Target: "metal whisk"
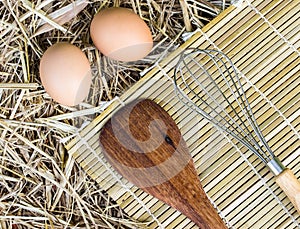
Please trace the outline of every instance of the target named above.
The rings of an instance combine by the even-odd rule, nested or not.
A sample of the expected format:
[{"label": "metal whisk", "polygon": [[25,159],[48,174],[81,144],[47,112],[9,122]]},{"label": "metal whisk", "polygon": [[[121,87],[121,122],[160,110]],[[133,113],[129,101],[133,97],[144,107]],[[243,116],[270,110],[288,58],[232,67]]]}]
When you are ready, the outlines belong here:
[{"label": "metal whisk", "polygon": [[237,142],[242,144],[260,158],[263,163],[266,164],[276,177],[276,181],[284,191],[300,214],[300,183],[291,171],[284,166],[274,154],[264,137],[258,125],[236,70],[231,60],[223,53],[216,50],[187,49],[181,56],[174,73],[174,83],[177,95],[182,102],[205,118],[216,127],[233,137]]}]

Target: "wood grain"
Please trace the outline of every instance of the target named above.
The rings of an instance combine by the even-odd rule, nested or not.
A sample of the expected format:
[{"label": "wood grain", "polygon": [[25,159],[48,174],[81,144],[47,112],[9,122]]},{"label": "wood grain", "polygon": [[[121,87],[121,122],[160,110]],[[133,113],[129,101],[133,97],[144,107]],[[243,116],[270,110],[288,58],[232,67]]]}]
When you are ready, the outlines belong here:
[{"label": "wood grain", "polygon": [[140,188],[178,210],[187,216],[201,228],[226,228],[222,220],[212,206],[203,189],[198,178],[191,156],[187,147],[176,124],[166,111],[164,111],[161,107],[151,100],[146,99],[133,102],[125,106],[115,113],[111,119],[105,124],[100,134],[100,142],[104,155],[110,163],[121,175]]},{"label": "wood grain", "polygon": [[285,193],[291,201],[294,206],[297,210],[300,215],[300,184],[299,180],[298,180],[290,169],[286,169],[276,177],[276,182],[281,188]]}]

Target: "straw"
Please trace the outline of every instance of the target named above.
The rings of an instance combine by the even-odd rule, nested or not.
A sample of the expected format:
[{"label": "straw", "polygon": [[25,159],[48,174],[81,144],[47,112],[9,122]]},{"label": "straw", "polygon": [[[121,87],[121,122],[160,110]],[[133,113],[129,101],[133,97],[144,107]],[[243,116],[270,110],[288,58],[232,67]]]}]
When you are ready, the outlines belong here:
[{"label": "straw", "polygon": [[[0,228],[145,228],[145,223],[138,222],[127,214],[117,205],[103,188],[87,174],[68,152],[62,143],[71,139],[86,125],[92,122],[116,97],[120,96],[141,78],[141,74],[158,60],[169,54],[176,47],[184,42],[182,35],[186,32],[191,32],[210,21],[214,17],[229,4],[220,0],[214,1],[214,5],[206,1],[172,1],[133,1],[129,0],[119,1],[103,0],[99,1],[75,0],[58,1],[50,0],[41,1],[23,0],[15,1],[5,0],[0,2],[0,137]],[[94,46],[90,38],[89,27],[92,18],[99,10],[114,6],[121,6],[133,9],[148,25],[152,33],[155,43],[153,51],[150,55],[141,61],[133,63],[118,63],[103,56]],[[39,75],[39,60],[47,48],[60,41],[70,42],[84,51],[92,66],[93,81],[88,98],[81,104],[75,107],[65,107],[53,101],[43,88]]]}]

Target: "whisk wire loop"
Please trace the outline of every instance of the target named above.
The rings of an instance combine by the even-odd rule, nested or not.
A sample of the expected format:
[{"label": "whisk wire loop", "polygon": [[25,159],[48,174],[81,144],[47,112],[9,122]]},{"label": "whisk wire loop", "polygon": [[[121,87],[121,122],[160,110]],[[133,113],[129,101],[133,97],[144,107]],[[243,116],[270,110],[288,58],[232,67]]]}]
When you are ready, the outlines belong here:
[{"label": "whisk wire loop", "polygon": [[[236,101],[241,110],[241,111],[255,133],[256,135],[266,148],[272,157],[274,157],[274,155],[272,151],[269,147],[265,140],[257,123],[251,108],[240,80],[239,79],[237,72],[231,60],[226,55],[215,50],[208,50],[211,52],[215,52],[216,54],[215,56],[211,55],[210,54],[211,58],[217,58],[222,62],[221,64],[225,66],[229,77],[232,82],[233,87],[234,85],[235,92],[232,88],[222,72],[220,72],[227,86],[234,98],[234,101]],[[250,133],[250,131],[247,126],[242,120],[239,114],[237,113],[235,108],[233,108],[232,103],[231,104],[225,96],[226,101],[234,112],[236,117],[238,118],[243,125],[243,129],[244,127],[248,133]],[[247,134],[246,134],[254,145],[258,148],[256,149],[261,149],[258,143],[251,134]],[[230,68],[233,70],[233,73],[230,72],[229,69],[225,63],[222,59],[223,58],[225,58],[227,63],[229,63]],[[238,84],[238,86],[235,82],[234,79],[234,75]],[[222,54],[221,59],[218,54]],[[219,65],[219,69],[221,69],[220,67]]]},{"label": "whisk wire loop", "polygon": [[[240,91],[238,90],[237,86],[234,81],[232,74],[224,61],[217,55],[214,56],[209,53],[207,53],[213,61],[218,67],[219,72],[223,79],[238,105],[238,106],[241,110],[245,116],[244,110],[242,106],[243,103],[244,106],[244,101],[242,100],[241,99],[242,104],[241,104],[238,98],[241,97]],[[223,110],[230,118],[234,123],[241,131],[252,143],[258,147],[259,147],[258,143],[254,140],[253,136],[250,133],[249,135],[250,131],[248,128],[245,124],[245,123],[238,114],[236,110],[233,106],[232,104],[220,89],[210,75],[210,80],[214,83],[215,87],[217,87],[220,93],[226,101],[234,113],[235,117],[237,117],[240,122],[243,126],[243,127],[237,124],[233,118],[227,112]],[[221,71],[221,66],[217,63],[221,61],[221,65],[227,70],[225,70],[227,74],[232,82],[232,84],[235,88],[236,92],[238,93],[238,97],[237,97],[226,78],[225,74]],[[234,75],[237,75],[235,68],[233,68],[232,67],[233,66],[231,60],[226,57],[228,56],[223,56],[223,58],[225,57],[228,63],[229,62],[230,63],[230,67],[232,68],[233,72]],[[218,61],[215,61],[214,58],[217,58]],[[246,118],[248,119],[247,115]],[[245,132],[248,131],[248,133]]]},{"label": "whisk wire loop", "polygon": [[174,73],[174,85],[178,96],[180,100],[209,121],[215,126],[230,135],[243,145],[253,152],[266,164],[275,157],[272,151],[268,145],[259,127],[252,111],[241,82],[237,72],[230,58],[224,54],[216,50],[187,49],[181,56]]}]

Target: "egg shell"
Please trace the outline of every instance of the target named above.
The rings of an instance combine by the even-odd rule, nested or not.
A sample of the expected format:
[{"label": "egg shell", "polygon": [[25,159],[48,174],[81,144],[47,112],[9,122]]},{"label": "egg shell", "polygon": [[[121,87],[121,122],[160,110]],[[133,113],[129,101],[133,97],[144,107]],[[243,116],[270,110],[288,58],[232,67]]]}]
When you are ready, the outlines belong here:
[{"label": "egg shell", "polygon": [[130,9],[118,7],[105,8],[95,15],[91,23],[90,30],[91,37],[95,46],[106,56],[119,61],[135,61],[143,58],[148,55],[152,48],[153,42],[151,32],[146,23],[136,14]]},{"label": "egg shell", "polygon": [[88,95],[92,80],[90,64],[87,58],[83,52],[77,47],[71,44],[62,42],[53,45],[48,48],[42,57],[40,63],[40,76],[42,84],[49,95],[57,102],[63,105],[72,106],[76,105],[83,101],[86,97]]}]

